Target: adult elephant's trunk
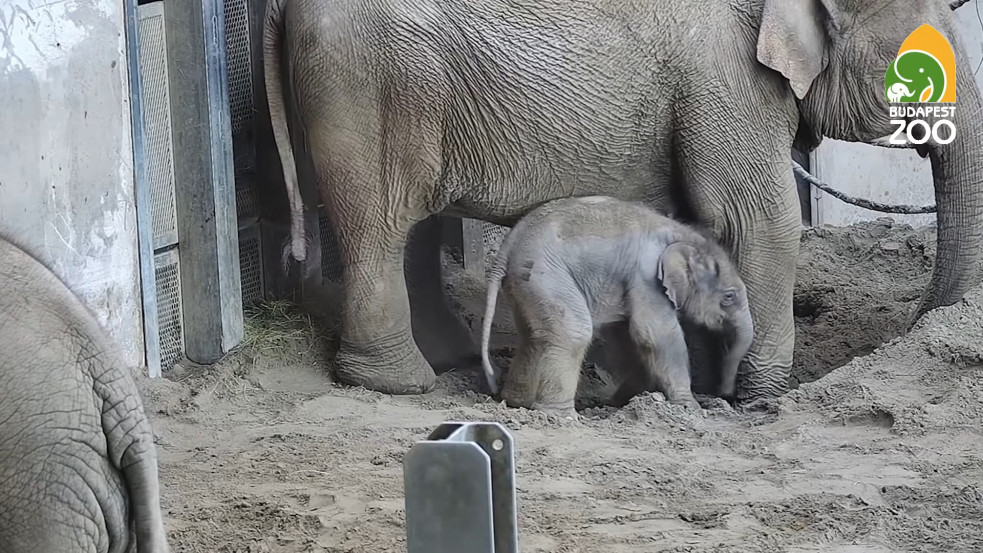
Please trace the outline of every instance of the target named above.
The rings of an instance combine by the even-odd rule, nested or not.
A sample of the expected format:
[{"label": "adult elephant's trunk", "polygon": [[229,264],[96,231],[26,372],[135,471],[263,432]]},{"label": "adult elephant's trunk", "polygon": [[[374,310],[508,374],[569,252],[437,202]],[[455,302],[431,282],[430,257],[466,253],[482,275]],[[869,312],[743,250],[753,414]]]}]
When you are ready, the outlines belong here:
[{"label": "adult elephant's trunk", "polygon": [[936,261],[931,281],[909,323],[909,328],[926,312],[937,307],[954,304],[972,287],[980,282],[979,264],[983,245],[983,101],[968,63],[958,54],[955,114],[952,120],[956,128],[956,137],[950,144],[933,146],[929,150],[936,196],[938,236]]}]

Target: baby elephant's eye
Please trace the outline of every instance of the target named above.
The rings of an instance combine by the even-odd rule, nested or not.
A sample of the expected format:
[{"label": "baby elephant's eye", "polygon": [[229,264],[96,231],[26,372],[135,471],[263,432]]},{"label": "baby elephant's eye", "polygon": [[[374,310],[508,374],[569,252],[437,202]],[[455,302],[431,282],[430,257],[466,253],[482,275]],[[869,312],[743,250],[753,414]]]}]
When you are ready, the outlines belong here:
[{"label": "baby elephant's eye", "polygon": [[736,291],[732,290],[728,290],[723,293],[721,301],[721,306],[728,306],[732,305],[736,302],[737,296]]}]

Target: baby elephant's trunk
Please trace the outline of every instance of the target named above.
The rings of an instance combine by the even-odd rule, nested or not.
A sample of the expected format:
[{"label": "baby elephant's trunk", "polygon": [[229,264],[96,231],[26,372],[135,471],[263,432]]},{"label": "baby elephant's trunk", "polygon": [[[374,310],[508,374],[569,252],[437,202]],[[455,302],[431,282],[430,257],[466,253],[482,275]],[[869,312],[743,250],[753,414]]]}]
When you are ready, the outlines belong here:
[{"label": "baby elephant's trunk", "polygon": [[727,344],[721,367],[718,395],[722,397],[733,397],[736,392],[736,385],[738,370],[741,362],[750,348],[754,335],[754,327],[749,307],[745,306],[733,322],[735,326],[731,344]]}]

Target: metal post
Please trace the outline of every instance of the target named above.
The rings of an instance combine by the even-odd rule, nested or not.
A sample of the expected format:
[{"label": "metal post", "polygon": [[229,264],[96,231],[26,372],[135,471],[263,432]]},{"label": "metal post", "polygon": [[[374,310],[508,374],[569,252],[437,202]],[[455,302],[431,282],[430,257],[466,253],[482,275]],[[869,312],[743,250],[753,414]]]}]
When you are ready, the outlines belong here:
[{"label": "metal post", "polygon": [[432,432],[428,438],[413,445],[404,460],[404,482],[408,553],[518,553],[513,439],[500,423],[486,422],[445,422]]},{"label": "metal post", "polygon": [[473,275],[484,277],[485,272],[484,259],[483,221],[469,218],[462,218],[442,216],[442,240],[447,244],[461,251],[465,271]]},{"label": "metal post", "polygon": [[137,240],[139,255],[145,353],[145,361],[150,378],[161,377],[162,371],[155,272],[152,217],[152,201],[148,167],[147,129],[144,123],[144,96],[140,65],[139,28],[139,9],[136,0],[127,0],[123,3],[130,89],[130,110],[134,163],[134,192],[137,215]]},{"label": "metal post", "polygon": [[174,158],[174,170],[181,271],[182,306],[186,354],[193,362],[208,364],[216,362],[240,342],[243,336],[243,318],[233,157],[224,26],[224,6],[219,0],[166,0],[164,13],[168,50],[168,70]]}]

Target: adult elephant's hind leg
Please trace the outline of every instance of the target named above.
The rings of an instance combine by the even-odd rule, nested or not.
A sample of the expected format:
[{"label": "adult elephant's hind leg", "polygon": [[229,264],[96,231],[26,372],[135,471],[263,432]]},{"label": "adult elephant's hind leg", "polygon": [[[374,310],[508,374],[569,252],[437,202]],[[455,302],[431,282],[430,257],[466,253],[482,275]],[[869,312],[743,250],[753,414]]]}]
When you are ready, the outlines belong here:
[{"label": "adult elephant's hind leg", "polygon": [[430,391],[435,383],[435,373],[413,340],[409,301],[403,271],[403,251],[406,234],[395,229],[383,228],[385,219],[376,220],[364,213],[353,221],[349,212],[339,220],[337,234],[344,264],[344,285],[343,316],[340,346],[336,359],[337,377],[341,382],[391,394],[415,394]]},{"label": "adult elephant's hind leg", "polygon": [[593,337],[592,319],[587,302],[572,280],[564,281],[556,274],[534,274],[529,282],[521,286],[508,286],[512,296],[511,302],[519,334],[518,352],[504,380],[502,395],[509,405],[526,407],[564,417],[576,417],[575,402],[582,364]]},{"label": "adult elephant's hind leg", "polygon": [[[336,358],[337,376],[341,382],[391,394],[419,394],[432,390],[435,384],[434,371],[414,341],[404,268],[405,247],[411,227],[431,214],[433,192],[439,170],[439,134],[435,118],[418,115],[411,121],[406,111],[391,106],[417,107],[420,103],[409,98],[381,108],[368,94],[347,99],[347,104],[334,106],[328,113],[347,113],[352,120],[360,120],[362,131],[355,133],[335,125],[322,125],[312,130],[319,184],[337,237],[344,267],[343,317],[339,351]],[[339,91],[331,99],[339,102],[342,95]],[[396,92],[406,93],[407,88],[399,87]]]}]

